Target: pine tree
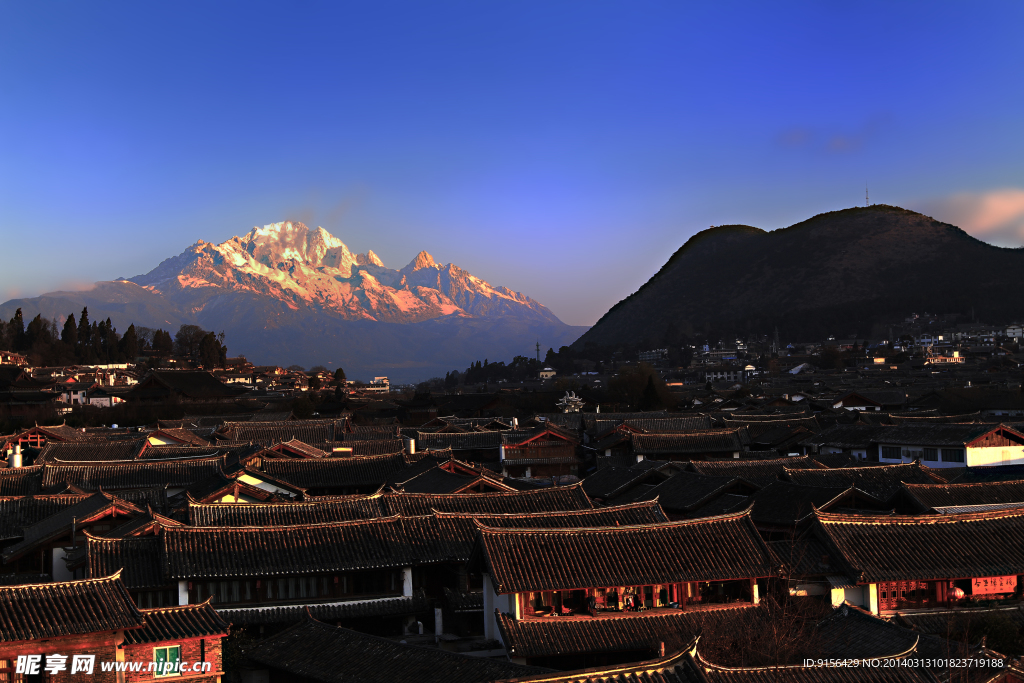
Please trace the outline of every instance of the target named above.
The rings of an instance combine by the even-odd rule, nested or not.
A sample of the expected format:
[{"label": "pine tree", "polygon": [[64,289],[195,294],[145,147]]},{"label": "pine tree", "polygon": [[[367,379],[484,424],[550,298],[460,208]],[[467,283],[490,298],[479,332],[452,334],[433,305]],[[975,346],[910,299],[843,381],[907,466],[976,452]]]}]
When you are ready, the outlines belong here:
[{"label": "pine tree", "polygon": [[78,339],[77,355],[80,361],[86,360],[91,343],[91,327],[88,318],[88,314],[87,307],[84,307],[79,320],[77,339]]},{"label": "pine tree", "polygon": [[137,357],[139,352],[138,345],[138,339],[134,324],[131,324],[120,341],[120,349],[125,358],[129,363],[133,363]]},{"label": "pine tree", "polygon": [[25,327],[23,318],[22,309],[18,308],[14,316],[9,324],[9,337],[13,351],[20,351],[24,350],[26,340],[25,337]]},{"label": "pine tree", "polygon": [[68,316],[68,317],[64,324],[61,336],[61,340],[70,347],[71,352],[74,353],[78,340],[77,326],[73,313]]}]

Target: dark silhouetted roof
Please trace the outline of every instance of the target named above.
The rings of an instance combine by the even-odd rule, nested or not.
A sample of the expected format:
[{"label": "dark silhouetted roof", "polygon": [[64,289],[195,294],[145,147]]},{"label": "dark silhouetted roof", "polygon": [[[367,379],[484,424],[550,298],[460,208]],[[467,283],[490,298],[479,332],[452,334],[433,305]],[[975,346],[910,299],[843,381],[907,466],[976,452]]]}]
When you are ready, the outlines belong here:
[{"label": "dark silhouetted roof", "polygon": [[393,641],[326,624],[312,619],[306,619],[298,624],[257,644],[246,652],[247,656],[273,669],[286,672],[291,676],[326,682],[391,683],[479,683],[535,673],[541,670],[500,661],[467,656],[432,648],[424,648],[400,644]]},{"label": "dark silhouetted roof", "polygon": [[388,455],[341,457],[335,457],[319,459],[300,459],[264,460],[261,467],[262,471],[305,489],[313,488],[382,487],[390,477],[405,468],[405,461],[400,453]]},{"label": "dark silhouetted roof", "polygon": [[550,590],[565,590],[614,585],[624,586],[694,581],[724,580],[773,576],[779,573],[781,564],[761,539],[748,514],[740,513],[725,516],[642,526],[563,529],[500,529],[482,526],[473,562],[489,573],[497,593]]},{"label": "dark silhouetted roof", "polygon": [[903,488],[905,492],[920,504],[922,511],[933,510],[941,511],[940,508],[960,508],[972,506],[1010,506],[1017,504],[1024,507],[1024,480],[984,483],[922,484],[905,484]]},{"label": "dark silhouetted roof", "polygon": [[774,481],[779,480],[787,469],[802,468],[819,468],[808,456],[801,456],[762,460],[747,460],[743,459],[698,461],[690,461],[689,468],[693,471],[710,476],[716,476],[739,477],[757,485],[763,487]]},{"label": "dark silhouetted roof", "polygon": [[705,642],[716,638],[719,633],[728,634],[744,631],[760,618],[760,608],[751,605],[718,609],[685,611],[604,618],[514,619],[505,613],[497,615],[499,629],[510,656],[528,658],[601,652],[657,650],[662,642],[668,651],[686,646],[700,632]]},{"label": "dark silhouetted roof", "polygon": [[466,494],[386,493],[382,497],[387,514],[407,516],[428,515],[434,510],[450,512],[466,512],[482,514],[504,514],[554,512],[591,509],[593,505],[580,484],[568,486],[509,492]]},{"label": "dark silhouetted roof", "polygon": [[939,483],[930,474],[917,463],[890,465],[818,469],[786,469],[786,478],[791,482],[807,486],[842,488],[853,486],[879,499],[887,500],[900,490],[902,483]]},{"label": "dark silhouetted roof", "polygon": [[125,644],[129,645],[162,642],[223,635],[228,635],[230,626],[207,601],[201,604],[147,609],[140,610],[146,622],[144,628],[125,632]]},{"label": "dark silhouetted roof", "polygon": [[871,517],[818,512],[815,533],[842,563],[842,572],[861,583],[885,581],[941,579],[1015,575],[1024,564],[1024,507],[1009,510],[945,515]]},{"label": "dark silhouetted roof", "polygon": [[379,495],[362,496],[358,495],[325,501],[245,504],[241,503],[200,503],[188,501],[189,525],[203,527],[276,526],[315,524],[377,518],[384,516]]}]

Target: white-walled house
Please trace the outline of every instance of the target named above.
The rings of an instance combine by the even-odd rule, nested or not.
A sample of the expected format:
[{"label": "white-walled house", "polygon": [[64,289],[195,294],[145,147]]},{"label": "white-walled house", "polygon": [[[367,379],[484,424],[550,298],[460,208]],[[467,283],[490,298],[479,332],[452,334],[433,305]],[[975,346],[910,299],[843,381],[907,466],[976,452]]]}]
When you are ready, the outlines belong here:
[{"label": "white-walled house", "polygon": [[882,431],[875,439],[879,461],[885,463],[907,463],[918,459],[926,466],[935,468],[956,467],[977,467],[1024,464],[1024,434],[1006,425],[980,424],[904,424]]}]

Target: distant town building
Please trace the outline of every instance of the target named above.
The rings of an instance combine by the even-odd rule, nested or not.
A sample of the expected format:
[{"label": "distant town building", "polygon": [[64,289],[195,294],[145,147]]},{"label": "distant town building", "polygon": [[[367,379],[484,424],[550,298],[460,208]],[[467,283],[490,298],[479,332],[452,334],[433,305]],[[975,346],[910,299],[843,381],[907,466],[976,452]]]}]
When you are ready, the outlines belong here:
[{"label": "distant town building", "polygon": [[639,352],[639,362],[650,362],[659,361],[667,358],[668,354],[668,348],[663,348],[661,349],[657,349]]},{"label": "distant town building", "polygon": [[362,391],[374,393],[386,393],[390,392],[390,385],[389,378],[385,376],[377,376],[369,384],[362,388]]}]

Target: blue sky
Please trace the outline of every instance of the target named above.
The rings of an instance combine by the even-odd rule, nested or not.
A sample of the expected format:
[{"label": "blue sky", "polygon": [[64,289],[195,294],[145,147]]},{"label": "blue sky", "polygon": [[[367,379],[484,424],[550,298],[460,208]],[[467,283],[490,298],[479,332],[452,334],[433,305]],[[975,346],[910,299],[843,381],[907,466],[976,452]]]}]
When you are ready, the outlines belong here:
[{"label": "blue sky", "polygon": [[291,218],[324,227],[358,251],[375,250],[389,267],[402,267],[422,248],[491,282],[526,292],[570,324],[589,324],[644,282],[690,235],[713,224],[743,223],[774,230],[825,211],[863,204],[866,182],[873,202],[901,205],[959,225],[987,241],[1008,246],[1024,245],[1024,40],[1024,3],[561,1],[376,2],[1,3],[0,8],[0,243],[0,299],[146,272],[199,239],[219,242],[257,226]]}]

